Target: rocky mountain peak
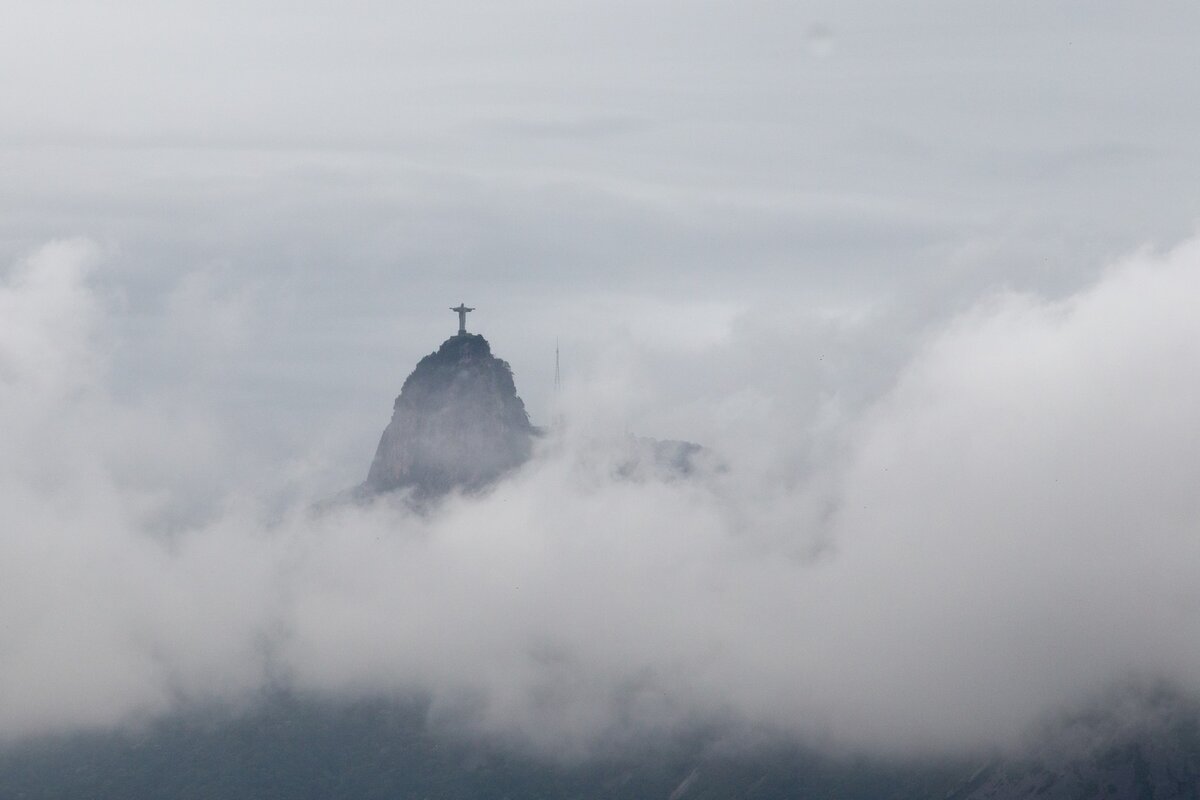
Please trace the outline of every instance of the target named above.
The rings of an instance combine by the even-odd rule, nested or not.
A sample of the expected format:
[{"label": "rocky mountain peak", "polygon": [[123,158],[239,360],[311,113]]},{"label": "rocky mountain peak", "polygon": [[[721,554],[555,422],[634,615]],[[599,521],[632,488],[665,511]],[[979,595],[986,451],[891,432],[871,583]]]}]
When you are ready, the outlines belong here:
[{"label": "rocky mountain peak", "polygon": [[422,358],[404,383],[394,405],[393,416],[383,434],[364,487],[371,494],[407,488],[422,496],[435,496],[457,489],[468,491],[482,489],[530,458],[535,431],[517,392],[509,364],[493,355],[490,345],[482,335],[461,332],[443,342],[437,351]]}]

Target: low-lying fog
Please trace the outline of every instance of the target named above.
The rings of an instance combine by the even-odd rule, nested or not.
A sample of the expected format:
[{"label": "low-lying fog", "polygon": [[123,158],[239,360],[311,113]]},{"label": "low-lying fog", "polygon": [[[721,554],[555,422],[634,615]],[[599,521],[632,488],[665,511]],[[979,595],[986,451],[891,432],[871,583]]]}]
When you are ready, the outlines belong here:
[{"label": "low-lying fog", "polygon": [[[620,338],[565,383],[558,410],[567,422],[517,475],[483,496],[453,497],[425,516],[388,501],[311,510],[334,491],[321,448],[341,449],[336,421],[283,463],[263,464],[260,444],[236,434],[204,402],[115,388],[110,365],[128,343],[116,333],[123,301],[98,279],[119,256],[80,240],[51,243],[4,269],[0,305],[0,733],[9,740],[40,733],[120,725],[197,702],[246,707],[264,687],[282,685],[340,696],[423,693],[458,723],[551,752],[585,754],[595,747],[717,720],[832,747],[893,754],[947,754],[1013,744],[1044,719],[1125,682],[1165,680],[1190,693],[1200,691],[1200,491],[1200,239],[1164,252],[1140,251],[1105,269],[1091,286],[1059,299],[992,291],[928,334],[861,402],[804,383],[823,340],[854,370],[856,318],[840,317],[784,335],[735,318],[728,332],[681,358],[682,390],[665,392],[653,347]],[[628,419],[663,426],[631,433],[694,438],[718,455],[721,467],[686,480],[619,474]],[[362,424],[382,431],[391,397],[379,397],[379,417]],[[435,348],[450,324],[418,348]],[[411,365],[390,366],[398,385]]]}]

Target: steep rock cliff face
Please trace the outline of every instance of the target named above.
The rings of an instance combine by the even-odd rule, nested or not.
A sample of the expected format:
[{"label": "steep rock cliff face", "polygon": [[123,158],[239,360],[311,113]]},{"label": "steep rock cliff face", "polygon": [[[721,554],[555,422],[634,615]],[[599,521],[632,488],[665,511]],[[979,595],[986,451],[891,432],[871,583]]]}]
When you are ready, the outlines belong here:
[{"label": "steep rock cliff face", "polygon": [[436,496],[456,489],[479,490],[529,459],[535,432],[516,389],[509,364],[493,355],[485,337],[467,332],[447,339],[436,352],[424,357],[407,378],[395,402],[393,416],[383,434],[363,489],[371,494],[409,488],[419,495]]}]

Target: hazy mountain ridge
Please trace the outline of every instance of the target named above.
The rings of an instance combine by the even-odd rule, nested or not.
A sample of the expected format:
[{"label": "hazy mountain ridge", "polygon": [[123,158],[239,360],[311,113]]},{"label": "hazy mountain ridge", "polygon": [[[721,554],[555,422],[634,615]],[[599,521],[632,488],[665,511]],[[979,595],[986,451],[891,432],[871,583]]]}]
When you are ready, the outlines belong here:
[{"label": "hazy mountain ridge", "polygon": [[751,750],[722,746],[719,731],[700,730],[618,753],[568,763],[534,757],[508,746],[459,738],[430,721],[428,704],[420,701],[401,703],[387,700],[331,701],[279,693],[249,713],[221,718],[203,712],[181,713],[132,731],[77,734],[25,743],[0,753],[0,797],[123,800],[130,798],[227,798],[231,800],[366,798],[450,800],[556,800],[563,798],[610,800],[748,798],[838,797],[842,800],[921,800],[943,796],[969,772],[963,765],[940,763],[914,766],[859,759],[828,758],[782,744]]},{"label": "hazy mountain ridge", "polygon": [[1047,729],[1025,756],[990,763],[950,795],[946,800],[1007,800],[1034,796],[1046,800],[1074,800],[1078,798],[1102,798],[1109,800],[1194,800],[1200,796],[1200,704],[1165,687],[1124,689]]},{"label": "hazy mountain ridge", "polygon": [[284,692],[271,695],[246,713],[185,711],[132,730],[68,735],[26,742],[0,750],[0,798],[276,798],[415,798],[475,800],[578,798],[582,800],[685,800],[813,798],[847,800],[1014,800],[1018,798],[1136,800],[1185,800],[1196,798],[1200,759],[1200,716],[1195,705],[1163,694],[1152,707],[1127,708],[1121,702],[1059,723],[1026,755],[984,764],[969,758],[886,759],[834,754],[784,742],[737,745],[718,727],[700,726],[672,737],[569,762],[534,756],[513,746],[466,736],[433,717],[427,701],[374,698],[354,701],[300,696]]},{"label": "hazy mountain ridge", "polygon": [[623,452],[616,466],[616,477],[633,480],[670,480],[688,478],[699,474],[724,470],[724,466],[710,450],[693,442],[681,440],[662,440],[649,437],[630,437],[624,443]]}]

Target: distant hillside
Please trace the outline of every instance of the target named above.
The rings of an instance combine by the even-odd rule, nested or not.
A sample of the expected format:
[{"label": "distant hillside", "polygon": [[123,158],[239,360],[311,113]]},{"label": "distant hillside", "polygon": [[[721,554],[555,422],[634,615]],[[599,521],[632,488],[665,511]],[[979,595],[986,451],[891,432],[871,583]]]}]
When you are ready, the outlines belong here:
[{"label": "distant hillside", "polygon": [[715,736],[699,732],[618,755],[570,765],[534,758],[502,746],[462,742],[429,725],[424,703],[398,704],[380,700],[340,704],[279,694],[252,713],[232,719],[218,719],[209,714],[177,715],[135,732],[78,735],[25,744],[0,752],[0,797],[39,800],[144,800],[194,798],[235,800],[557,800],[576,797],[580,800],[683,800],[823,798],[842,800],[939,800],[971,772],[962,765],[902,766],[870,761],[829,759],[780,746],[749,753],[732,752]]},{"label": "distant hillside", "polygon": [[420,800],[648,800],[796,800],[995,800],[1038,799],[1181,800],[1198,797],[1199,715],[1193,705],[1164,697],[1159,708],[1132,726],[1120,707],[1066,722],[1027,758],[983,764],[977,761],[890,762],[878,759],[835,757],[784,744],[745,747],[704,729],[573,764],[541,759],[498,744],[463,741],[429,720],[427,702],[374,700],[338,702],[279,693],[240,717],[209,712],[181,713],[135,730],[54,737],[0,749],[0,797],[33,800],[154,800],[158,798],[219,798],[230,800]]},{"label": "distant hillside", "polygon": [[1101,798],[1105,800],[1197,800],[1200,796],[1200,706],[1172,691],[1156,687],[1149,690],[1130,689],[1115,694],[1050,728],[1027,756],[989,764],[951,794],[946,800],[1006,800],[1035,797],[1041,800],[1080,800],[1084,798]]}]

